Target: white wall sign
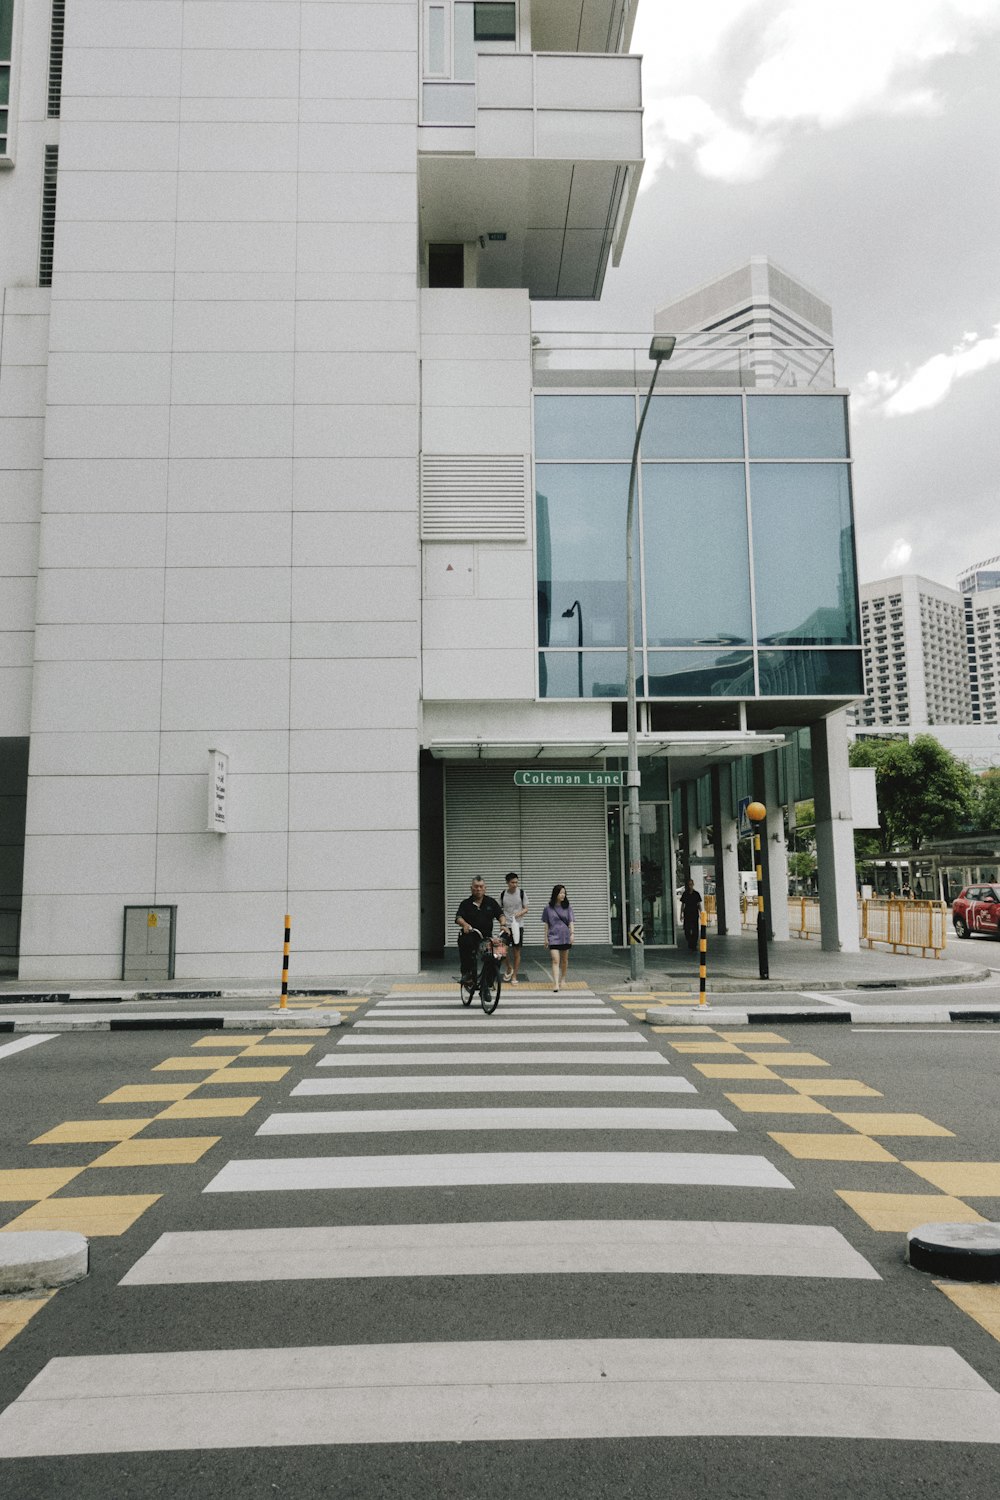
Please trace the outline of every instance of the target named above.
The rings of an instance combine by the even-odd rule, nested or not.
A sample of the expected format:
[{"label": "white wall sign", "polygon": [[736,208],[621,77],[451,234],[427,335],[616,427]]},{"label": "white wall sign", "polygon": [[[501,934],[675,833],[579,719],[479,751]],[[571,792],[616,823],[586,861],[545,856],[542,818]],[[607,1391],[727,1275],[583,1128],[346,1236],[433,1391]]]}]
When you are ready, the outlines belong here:
[{"label": "white wall sign", "polygon": [[213,748],[209,750],[210,759],[208,781],[207,830],[224,834],[227,830],[227,791],[229,759],[228,754],[218,749]]},{"label": "white wall sign", "polygon": [[871,767],[852,767],[849,772],[850,780],[850,793],[854,826],[859,829],[877,829],[879,824],[875,769]]}]

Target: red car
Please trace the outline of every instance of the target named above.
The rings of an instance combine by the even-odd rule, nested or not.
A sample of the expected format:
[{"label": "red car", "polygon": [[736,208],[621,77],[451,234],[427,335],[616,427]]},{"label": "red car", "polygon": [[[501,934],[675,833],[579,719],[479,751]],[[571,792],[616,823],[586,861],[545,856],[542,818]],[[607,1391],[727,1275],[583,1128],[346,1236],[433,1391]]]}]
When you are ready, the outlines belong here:
[{"label": "red car", "polygon": [[992,884],[970,886],[963,890],[953,903],[952,918],[955,931],[959,938],[967,938],[973,933],[996,936],[1000,934],[1000,887]]}]

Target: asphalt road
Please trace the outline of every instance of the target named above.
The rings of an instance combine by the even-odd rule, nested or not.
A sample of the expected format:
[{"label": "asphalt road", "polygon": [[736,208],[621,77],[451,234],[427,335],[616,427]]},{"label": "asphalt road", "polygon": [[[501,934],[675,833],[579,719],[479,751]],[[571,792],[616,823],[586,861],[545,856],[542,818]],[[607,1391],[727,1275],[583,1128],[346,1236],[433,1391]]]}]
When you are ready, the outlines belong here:
[{"label": "asphalt road", "polygon": [[[965,1173],[947,1191],[931,1178],[953,1163],[1000,1164],[1000,1026],[650,1031],[616,1004],[527,992],[505,995],[494,1019],[428,994],[359,1008],[352,1026],[323,1035],[239,1040],[216,1033],[67,1034],[0,1058],[0,1198],[0,1227],[40,1212],[53,1223],[91,1214],[92,1275],[53,1296],[0,1355],[0,1489],[13,1497],[400,1497],[707,1497],[984,1496],[997,1491],[1000,1429],[1000,1342],[902,1258],[904,1230],[873,1227],[888,1213],[914,1214],[946,1196],[963,1212],[998,1217],[1000,1180]],[[761,1227],[807,1235],[779,1275]],[[285,1229],[291,1238],[169,1241],[163,1235]],[[79,1169],[64,1182],[11,1175]],[[223,1352],[220,1361],[191,1363],[191,1351]],[[526,1250],[523,1227],[550,1225]],[[657,1254],[676,1257],[674,1269],[648,1269]],[[306,1232],[337,1229],[331,1244]]]}]

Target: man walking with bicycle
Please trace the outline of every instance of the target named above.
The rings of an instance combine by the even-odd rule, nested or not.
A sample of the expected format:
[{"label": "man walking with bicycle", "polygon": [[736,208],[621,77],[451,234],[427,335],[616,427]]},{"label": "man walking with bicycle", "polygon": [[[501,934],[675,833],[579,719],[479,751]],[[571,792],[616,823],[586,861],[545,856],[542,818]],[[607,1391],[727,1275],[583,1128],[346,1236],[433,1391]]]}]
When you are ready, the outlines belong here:
[{"label": "man walking with bicycle", "polygon": [[474,977],[476,969],[476,954],[482,940],[492,936],[494,921],[498,921],[505,931],[508,927],[508,922],[499,904],[491,897],[486,894],[486,884],[481,876],[475,876],[471,882],[470,895],[462,901],[456,913],[455,922],[459,927],[458,948],[463,980]]}]

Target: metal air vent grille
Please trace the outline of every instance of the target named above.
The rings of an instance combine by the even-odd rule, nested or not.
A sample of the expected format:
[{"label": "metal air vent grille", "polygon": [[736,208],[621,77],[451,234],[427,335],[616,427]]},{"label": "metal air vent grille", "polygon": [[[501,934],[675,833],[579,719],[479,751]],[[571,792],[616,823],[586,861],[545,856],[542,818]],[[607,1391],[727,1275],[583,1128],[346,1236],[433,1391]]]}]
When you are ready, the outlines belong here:
[{"label": "metal air vent grille", "polygon": [[47,113],[49,118],[60,118],[65,18],[65,0],[52,0],[49,67],[47,99]]},{"label": "metal air vent grille", "polygon": [[423,455],[421,459],[421,539],[425,541],[468,539],[524,540],[527,534],[529,465],[525,455],[485,456]]}]

